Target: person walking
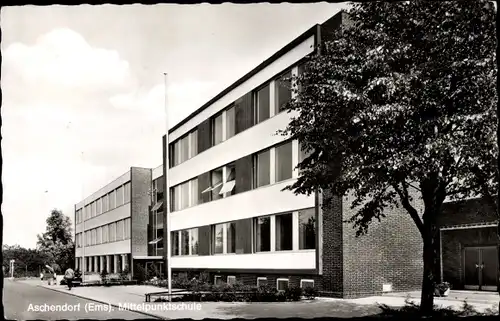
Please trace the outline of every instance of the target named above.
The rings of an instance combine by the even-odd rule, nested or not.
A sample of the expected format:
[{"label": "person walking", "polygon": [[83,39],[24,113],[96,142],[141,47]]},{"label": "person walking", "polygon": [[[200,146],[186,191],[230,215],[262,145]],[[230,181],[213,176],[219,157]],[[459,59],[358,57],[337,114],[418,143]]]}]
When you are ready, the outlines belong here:
[{"label": "person walking", "polygon": [[68,288],[70,291],[72,287],[72,283],[74,276],[75,273],[74,272],[71,268],[68,268],[65,272],[64,278],[66,279],[66,282],[68,286]]}]

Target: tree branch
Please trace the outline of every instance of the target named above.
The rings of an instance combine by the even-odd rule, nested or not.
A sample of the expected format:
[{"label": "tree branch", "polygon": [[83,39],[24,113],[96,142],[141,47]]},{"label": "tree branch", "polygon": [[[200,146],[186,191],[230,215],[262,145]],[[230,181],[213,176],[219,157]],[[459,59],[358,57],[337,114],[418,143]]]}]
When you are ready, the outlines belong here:
[{"label": "tree branch", "polygon": [[409,200],[409,196],[407,188],[404,182],[401,182],[402,188],[403,189],[399,188],[398,183],[395,183],[391,184],[400,197],[402,205],[407,211],[408,212],[415,223],[420,232],[423,237],[425,233],[424,226],[424,225],[416,209],[410,204]]}]

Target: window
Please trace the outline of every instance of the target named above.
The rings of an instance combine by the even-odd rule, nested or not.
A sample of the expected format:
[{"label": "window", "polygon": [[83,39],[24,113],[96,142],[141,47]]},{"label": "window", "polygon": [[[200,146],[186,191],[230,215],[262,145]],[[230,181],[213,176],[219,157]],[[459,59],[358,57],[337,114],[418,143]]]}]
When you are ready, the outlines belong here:
[{"label": "window", "polygon": [[91,241],[90,236],[91,238],[90,231],[86,231],[85,234],[85,242],[86,246],[90,246]]},{"label": "window", "polygon": [[[156,244],[156,248],[159,249],[163,249],[164,245],[163,230],[162,228],[156,230],[157,236],[158,239],[159,237],[159,241]],[[157,253],[157,255],[161,255],[159,254]]]},{"label": "window", "polygon": [[97,236],[96,229],[92,229],[91,232],[91,245],[95,245],[97,241]]},{"label": "window", "polygon": [[105,243],[109,242],[109,227],[108,225],[104,225],[103,227],[102,225],[102,242]]},{"label": "window", "polygon": [[211,173],[211,184],[212,188],[211,193],[211,200],[216,200],[222,198],[222,195],[220,195],[220,191],[222,187],[223,182],[222,177],[223,179],[223,172],[222,168],[218,168],[220,169],[213,170]]},{"label": "window", "polygon": [[189,191],[190,193],[189,186],[189,181],[182,184],[181,185],[181,205],[180,210],[184,209],[189,207]]},{"label": "window", "polygon": [[227,253],[236,253],[236,223],[234,222],[229,222],[231,223],[226,223],[227,236],[226,245],[227,249],[226,250]]},{"label": "window", "polygon": [[116,223],[117,227],[116,228],[116,241],[123,240],[124,221],[125,220],[121,220]]},{"label": "window", "polygon": [[198,180],[196,177],[195,179],[191,180],[191,200],[190,205],[193,206],[198,205],[200,202],[200,194],[198,188]]},{"label": "window", "polygon": [[130,218],[126,218],[124,224],[124,239],[130,239],[131,233],[131,220]]},{"label": "window", "polygon": [[116,240],[116,223],[113,223],[109,224],[109,242],[115,242]]},{"label": "window", "polygon": [[212,236],[213,234],[213,253],[215,254],[219,254],[223,253],[223,230],[224,226],[223,224],[213,225],[213,231]]},{"label": "window", "polygon": [[234,276],[227,276],[227,283],[230,284],[235,284],[236,282],[236,277]]},{"label": "window", "polygon": [[178,139],[175,143],[174,141],[172,153],[173,166],[175,166],[181,163],[181,139]]},{"label": "window", "polygon": [[180,231],[181,235],[181,251],[180,255],[189,255],[189,230],[182,230],[184,231]]},{"label": "window", "polygon": [[108,194],[109,196],[109,210],[111,210],[115,208],[116,206],[116,191],[114,190]]},{"label": "window", "polygon": [[276,180],[274,181],[279,182],[288,179],[292,178],[293,167],[292,162],[292,143],[288,142],[279,146],[275,149],[276,153],[275,158]]},{"label": "window", "polygon": [[97,210],[97,215],[99,215],[103,213],[102,206],[102,198],[99,198],[97,201],[97,205],[96,212]]},{"label": "window", "polygon": [[267,278],[265,277],[257,277],[257,287],[259,287],[267,285]]},{"label": "window", "polygon": [[256,244],[255,248],[257,252],[263,252],[270,251],[271,236],[270,223],[270,217],[260,217],[255,219],[255,240]]},{"label": "window", "polygon": [[198,153],[198,132],[199,131],[195,130],[190,134],[191,139],[190,142],[190,149],[189,147],[190,153],[190,158],[196,156]]},{"label": "window", "polygon": [[174,186],[176,187],[171,188],[171,202],[170,207],[171,205],[171,212],[180,210],[181,190],[181,185]]},{"label": "window", "polygon": [[299,250],[308,249],[315,249],[316,245],[316,231],[315,208],[310,208],[308,209],[302,210],[298,212],[299,224]]},{"label": "window", "polygon": [[277,114],[284,110],[285,105],[291,100],[292,93],[291,90],[291,71],[288,71],[277,79],[276,78],[275,85],[275,114]]},{"label": "window", "polygon": [[292,217],[293,217],[291,213],[287,214],[276,215],[275,219],[276,219],[275,231],[276,245],[276,251],[292,250],[293,244],[293,239],[292,234],[293,230],[292,223]]},{"label": "window", "polygon": [[309,287],[314,288],[314,280],[310,279],[301,279],[300,282],[300,287],[303,288],[307,288]]},{"label": "window", "polygon": [[102,203],[103,209],[103,213],[108,211],[109,209],[109,197],[108,195],[104,195]]},{"label": "window", "polygon": [[179,255],[179,232],[177,231],[173,232],[171,232],[171,252],[172,256],[176,256]]},{"label": "window", "polygon": [[181,164],[189,159],[189,135],[187,135],[180,139],[180,162]]},{"label": "window", "polygon": [[91,205],[91,217],[95,217],[96,215],[96,202],[92,202]]},{"label": "window", "polygon": [[[304,74],[306,70],[306,62],[302,63],[298,66],[298,76],[300,76]],[[301,83],[298,84],[297,88],[299,92],[302,92],[303,90],[304,79],[303,81],[302,79]]]},{"label": "window", "polygon": [[129,182],[124,185],[124,204],[128,203],[130,202],[131,194],[131,186],[130,182]]},{"label": "window", "polygon": [[97,244],[101,244],[102,242],[102,227],[98,227],[97,230]]},{"label": "window", "polygon": [[270,150],[267,150],[256,154],[254,161],[255,165],[255,184],[256,188],[270,184]]},{"label": "window", "polygon": [[214,277],[214,284],[217,285],[222,285],[222,283],[223,285],[222,276],[217,275],[215,276]]},{"label": "window", "polygon": [[163,212],[157,212],[156,215],[156,227],[157,229],[162,228],[163,228]]},{"label": "window", "polygon": [[257,123],[259,123],[269,118],[270,116],[270,89],[269,84],[267,85],[256,92],[255,103],[256,101],[255,112],[256,110],[255,121]]},{"label": "window", "polygon": [[235,194],[235,164],[233,163],[226,166],[226,179],[219,193],[221,195],[225,195],[229,196]]},{"label": "window", "polygon": [[236,120],[235,115],[235,109],[234,104],[233,106],[226,110],[226,139],[228,139],[234,136],[235,134],[235,124]]},{"label": "window", "polygon": [[[312,151],[309,151],[307,152],[302,149],[302,145],[299,141],[299,147],[298,164],[299,164],[306,158],[310,156],[312,153]],[[302,172],[302,171],[303,170],[299,171]]]},{"label": "window", "polygon": [[118,207],[124,204],[124,199],[123,188],[124,190],[123,186],[121,186],[116,189],[116,207]]},{"label": "window", "polygon": [[212,119],[212,124],[211,128],[212,132],[212,146],[214,146],[222,142],[223,139],[222,134],[222,114],[220,114]]},{"label": "window", "polygon": [[198,253],[199,245],[198,228],[195,228],[190,230],[190,255],[197,255]]},{"label": "window", "polygon": [[286,291],[284,290],[288,289],[289,283],[289,279],[282,278],[278,278],[277,281],[277,287],[276,287],[278,291]]}]

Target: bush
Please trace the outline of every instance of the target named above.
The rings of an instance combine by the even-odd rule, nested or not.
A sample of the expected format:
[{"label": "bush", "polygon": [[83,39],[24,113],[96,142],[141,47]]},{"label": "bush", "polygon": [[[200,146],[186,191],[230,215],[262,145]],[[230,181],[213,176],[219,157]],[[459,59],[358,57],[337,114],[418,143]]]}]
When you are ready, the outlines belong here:
[{"label": "bush", "polygon": [[109,284],[108,283],[108,273],[106,269],[103,269],[100,273],[101,283],[105,285]]},{"label": "bush", "polygon": [[307,299],[311,300],[318,296],[318,292],[314,287],[308,286],[310,287],[305,287],[303,290],[304,295]]},{"label": "bush", "polygon": [[284,291],[285,296],[287,300],[294,301],[300,301],[302,296],[302,288],[294,286],[295,287],[290,287]]},{"label": "bush", "polygon": [[[498,315],[498,311],[494,305],[492,309],[488,309],[483,313],[478,312],[473,306],[464,301],[464,302],[460,310],[455,310],[450,307],[445,307],[445,308],[434,305],[434,308],[431,317],[443,318],[454,317],[488,316]],[[420,313],[420,306],[407,298],[405,301],[405,306],[399,308],[391,307],[384,305],[379,306],[382,310],[382,315],[389,317],[399,317],[404,318],[421,314]]]}]

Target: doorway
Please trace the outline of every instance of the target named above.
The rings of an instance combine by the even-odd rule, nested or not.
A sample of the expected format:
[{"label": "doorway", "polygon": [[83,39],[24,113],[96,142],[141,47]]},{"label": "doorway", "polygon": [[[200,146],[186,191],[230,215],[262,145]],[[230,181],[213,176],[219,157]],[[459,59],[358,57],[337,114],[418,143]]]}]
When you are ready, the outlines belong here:
[{"label": "doorway", "polygon": [[468,290],[491,291],[497,291],[498,287],[498,250],[496,246],[486,246],[482,247],[464,247],[464,288]]}]

